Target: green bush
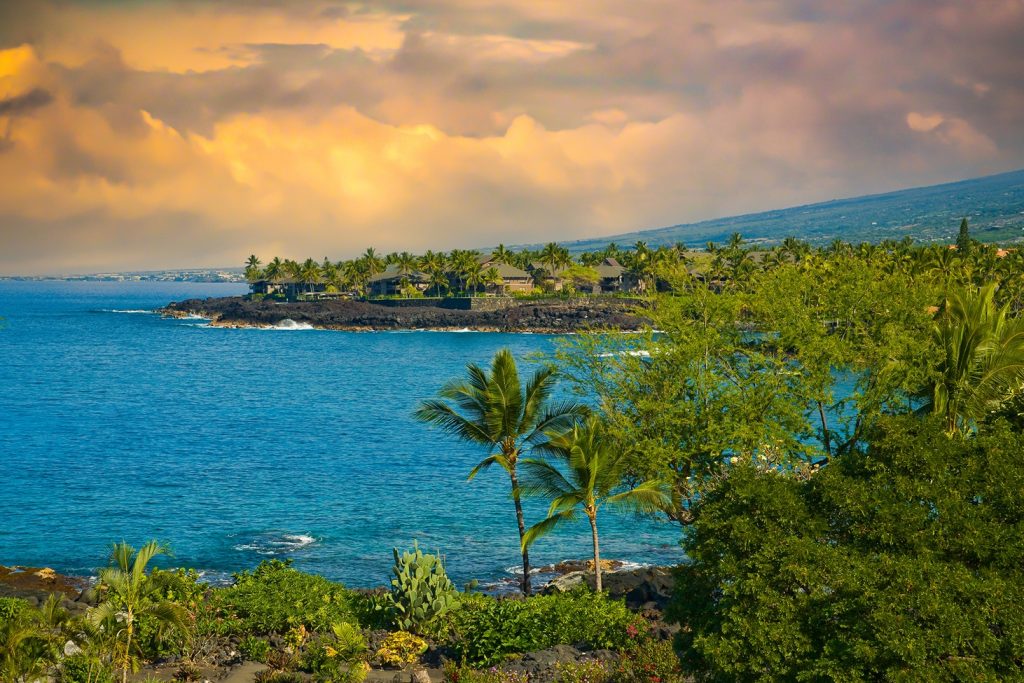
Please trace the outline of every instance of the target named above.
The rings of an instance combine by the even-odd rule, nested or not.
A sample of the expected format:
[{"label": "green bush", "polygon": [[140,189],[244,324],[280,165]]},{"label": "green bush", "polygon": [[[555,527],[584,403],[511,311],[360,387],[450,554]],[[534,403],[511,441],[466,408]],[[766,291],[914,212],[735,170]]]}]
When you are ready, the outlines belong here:
[{"label": "green bush", "polygon": [[671,641],[659,640],[648,637],[641,637],[636,643],[628,647],[619,661],[612,674],[612,679],[617,683],[681,683],[685,680],[682,671],[680,658],[674,649]]},{"label": "green bush", "polygon": [[1020,680],[1024,675],[1024,472],[1024,437],[997,424],[971,437],[947,437],[939,423],[911,418],[888,418],[870,437],[868,451],[841,455],[808,481],[743,466],[736,467],[722,486],[703,500],[685,550],[693,562],[681,569],[670,615],[686,626],[680,633],[681,652],[688,669],[718,680]]},{"label": "green bush", "polygon": [[0,622],[5,621],[9,621],[22,612],[28,607],[28,603],[24,600],[18,598],[6,597],[0,597]]},{"label": "green bush", "polygon": [[239,643],[239,651],[243,657],[250,661],[266,663],[271,647],[268,641],[254,636],[247,636]]},{"label": "green bush", "polygon": [[235,584],[230,587],[217,590],[215,597],[222,616],[228,618],[234,633],[260,634],[283,633],[294,627],[303,626],[315,632],[327,632],[333,623],[354,622],[351,593],[343,585],[332,582],[320,576],[303,573],[291,568],[291,561],[271,560],[262,562],[254,571],[234,574]]},{"label": "green bush", "polygon": [[629,643],[629,627],[636,628],[642,619],[628,610],[623,602],[609,598],[604,594],[581,589],[570,593],[532,597],[522,600],[501,600],[481,595],[464,595],[459,609],[453,614],[454,638],[452,644],[457,656],[471,666],[487,666],[505,659],[510,655],[544,649],[560,644],[582,644],[597,649],[620,649]]},{"label": "green bush", "polygon": [[604,683],[609,679],[610,673],[608,665],[603,662],[595,660],[589,660],[580,662],[558,662],[555,666],[556,674],[555,679],[556,683]]},{"label": "green bush", "polygon": [[115,676],[113,670],[102,662],[96,657],[78,654],[66,658],[62,661],[57,673],[57,682],[62,683],[115,683]]},{"label": "green bush", "polygon": [[458,591],[449,579],[439,555],[424,554],[414,541],[413,551],[400,553],[397,548],[393,549],[394,559],[392,586],[389,596],[392,621],[398,629],[421,634],[438,632],[440,622],[456,607],[459,595]]},{"label": "green bush", "polygon": [[445,661],[442,671],[445,683],[528,683],[528,676],[523,673],[502,670],[494,667],[484,671],[475,669],[464,664],[460,665],[452,661]]}]

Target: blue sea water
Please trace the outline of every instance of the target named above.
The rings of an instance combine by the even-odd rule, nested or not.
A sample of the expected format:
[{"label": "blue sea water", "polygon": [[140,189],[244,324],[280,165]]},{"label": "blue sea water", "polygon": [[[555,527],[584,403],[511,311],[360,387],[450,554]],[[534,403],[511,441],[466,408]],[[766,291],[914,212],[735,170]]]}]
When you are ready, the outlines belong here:
[{"label": "blue sea water", "polygon": [[[513,507],[504,473],[494,469],[468,484],[466,474],[486,453],[415,421],[410,415],[420,399],[432,396],[446,380],[462,372],[467,362],[487,363],[497,349],[508,346],[519,358],[553,349],[554,338],[548,335],[422,332],[365,333],[307,330],[233,330],[207,327],[202,320],[166,320],[151,311],[175,299],[241,294],[242,285],[185,283],[23,282],[0,283],[0,506],[0,564],[46,565],[67,573],[89,575],[105,563],[110,543],[122,539],[138,545],[154,537],[172,545],[175,565],[194,566],[220,578],[273,557],[292,557],[297,567],[360,587],[386,584],[392,562],[391,547],[412,545],[441,550],[454,581],[509,579],[519,559]],[[680,559],[678,526],[635,517],[607,515],[602,528],[602,556],[646,563],[674,563]],[[539,542],[531,554],[535,565],[589,555],[589,529],[582,524]],[[544,505],[530,501],[527,521],[541,519]]]}]

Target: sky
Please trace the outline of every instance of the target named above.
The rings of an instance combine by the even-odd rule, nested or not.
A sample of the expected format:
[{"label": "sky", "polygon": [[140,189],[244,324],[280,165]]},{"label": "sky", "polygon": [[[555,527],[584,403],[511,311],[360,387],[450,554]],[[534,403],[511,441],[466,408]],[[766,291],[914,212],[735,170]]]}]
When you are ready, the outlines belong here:
[{"label": "sky", "polygon": [[241,265],[247,255],[343,259],[374,245],[381,253],[579,239],[977,176],[1024,167],[1024,0],[421,0],[349,3],[326,0],[0,0],[0,276]]}]

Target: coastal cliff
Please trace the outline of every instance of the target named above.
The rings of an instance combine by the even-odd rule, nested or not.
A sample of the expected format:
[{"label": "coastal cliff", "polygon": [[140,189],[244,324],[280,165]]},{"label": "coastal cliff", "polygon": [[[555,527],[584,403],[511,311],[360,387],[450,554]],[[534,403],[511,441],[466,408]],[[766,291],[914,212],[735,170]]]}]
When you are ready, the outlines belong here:
[{"label": "coastal cliff", "polygon": [[390,306],[348,299],[307,302],[250,301],[242,296],[210,299],[194,299],[171,303],[159,312],[173,318],[195,315],[210,319],[212,325],[224,327],[264,327],[278,325],[287,320],[317,328],[356,331],[412,329],[556,333],[572,332],[593,328],[612,328],[629,331],[641,329],[646,321],[638,311],[637,301],[613,299],[591,299],[519,301],[491,310],[457,310],[427,305]]}]

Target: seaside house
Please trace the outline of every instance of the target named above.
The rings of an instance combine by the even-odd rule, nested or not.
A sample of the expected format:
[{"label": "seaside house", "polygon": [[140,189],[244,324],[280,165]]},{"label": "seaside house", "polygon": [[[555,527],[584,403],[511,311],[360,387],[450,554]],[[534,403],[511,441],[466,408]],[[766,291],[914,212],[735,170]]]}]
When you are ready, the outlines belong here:
[{"label": "seaside house", "polygon": [[534,286],[534,279],[530,273],[512,265],[496,261],[489,256],[481,256],[478,261],[483,269],[487,270],[493,267],[497,270],[501,280],[500,284],[490,285],[485,289],[486,293],[496,295],[503,295],[518,292],[531,292]]},{"label": "seaside house", "polygon": [[367,295],[372,297],[391,296],[398,296],[404,293],[403,288],[407,285],[412,287],[420,293],[425,292],[429,286],[429,276],[421,271],[417,270],[409,272],[404,272],[395,264],[391,264],[382,272],[369,279]]},{"label": "seaside house", "polygon": [[271,280],[263,279],[255,281],[250,284],[251,291],[255,294],[268,295],[280,294],[289,300],[295,300],[299,298],[311,296],[316,297],[326,296],[327,283],[321,282],[307,283],[291,277],[285,277],[279,279]]}]

